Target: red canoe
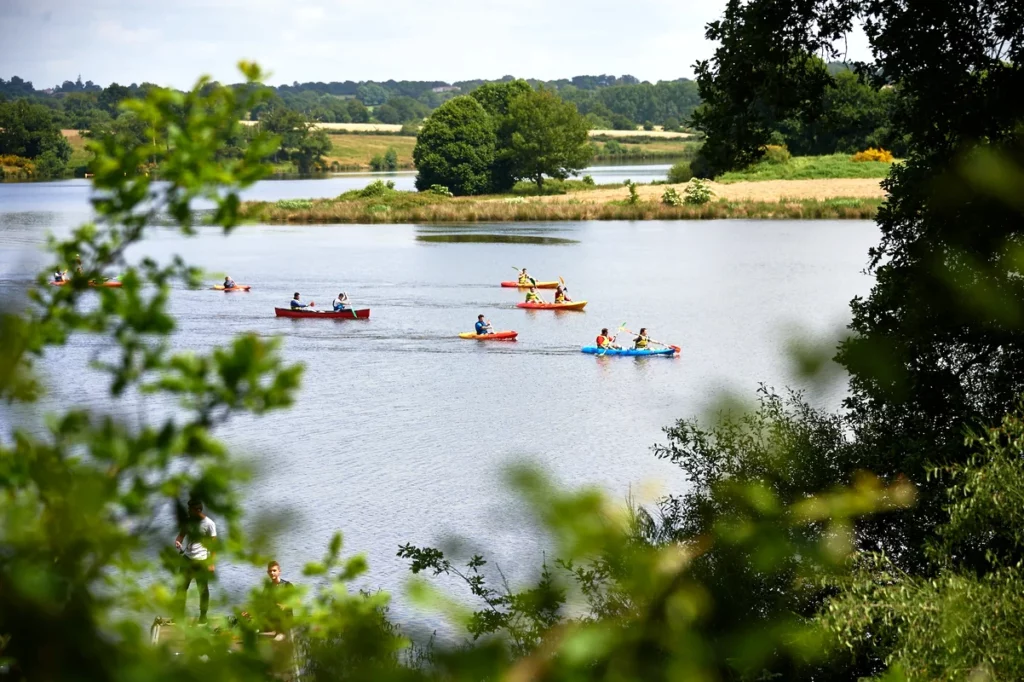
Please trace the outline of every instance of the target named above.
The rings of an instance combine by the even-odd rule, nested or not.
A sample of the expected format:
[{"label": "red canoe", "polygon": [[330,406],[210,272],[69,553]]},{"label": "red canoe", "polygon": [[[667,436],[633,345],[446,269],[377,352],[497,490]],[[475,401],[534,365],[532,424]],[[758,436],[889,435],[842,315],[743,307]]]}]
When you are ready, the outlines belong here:
[{"label": "red canoe", "polygon": [[275,314],[277,317],[300,318],[319,318],[342,319],[368,319],[370,316],[370,309],[353,309],[336,312],[332,310],[326,310],[320,311],[308,309],[296,309],[275,307]]}]

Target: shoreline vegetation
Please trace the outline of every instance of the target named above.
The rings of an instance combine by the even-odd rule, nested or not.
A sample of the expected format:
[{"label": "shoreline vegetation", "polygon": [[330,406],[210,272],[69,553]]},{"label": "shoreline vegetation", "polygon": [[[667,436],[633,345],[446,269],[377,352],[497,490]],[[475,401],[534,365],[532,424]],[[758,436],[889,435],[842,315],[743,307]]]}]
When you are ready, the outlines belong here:
[{"label": "shoreline vegetation", "polygon": [[636,197],[631,201],[629,188],[622,186],[602,186],[551,196],[493,195],[455,198],[429,192],[409,192],[390,189],[381,183],[366,190],[353,190],[335,198],[242,203],[241,213],[246,221],[280,224],[474,223],[493,222],[605,220],[802,219],[873,219],[885,196],[877,181],[870,179],[745,182],[729,184],[707,183],[715,194],[711,201],[698,205],[667,205],[659,199],[669,187],[682,194],[686,185],[635,185]]}]

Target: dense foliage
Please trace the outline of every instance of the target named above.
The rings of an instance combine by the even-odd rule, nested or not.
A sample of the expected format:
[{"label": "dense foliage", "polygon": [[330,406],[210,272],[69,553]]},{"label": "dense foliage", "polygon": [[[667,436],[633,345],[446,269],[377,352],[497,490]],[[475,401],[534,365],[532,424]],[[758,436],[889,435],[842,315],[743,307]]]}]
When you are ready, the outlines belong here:
[{"label": "dense foliage", "polygon": [[[1020,632],[1002,624],[1003,615],[1015,613],[1015,601],[1001,601],[1014,584],[1019,552],[993,565],[994,550],[1015,546],[996,529],[1012,521],[989,516],[990,528],[977,524],[964,534],[943,479],[931,474],[939,466],[973,483],[953,495],[983,502],[974,492],[987,473],[970,471],[978,465],[964,431],[1000,422],[1024,392],[1024,284],[1020,277],[1021,203],[1024,143],[1016,94],[1024,84],[1024,18],[1018,4],[998,2],[863,3],[851,0],[782,4],[768,0],[730,1],[723,20],[710,25],[708,35],[723,44],[713,59],[700,65],[700,83],[705,102],[697,124],[708,134],[702,158],[711,169],[741,168],[764,153],[778,122],[791,120],[812,128],[822,120],[825,95],[835,79],[812,54],[835,54],[834,46],[856,19],[864,23],[876,62],[867,71],[876,86],[895,84],[886,96],[891,128],[904,144],[905,163],[893,167],[884,185],[890,196],[877,217],[883,239],[870,253],[869,267],[876,280],[870,296],[853,300],[852,337],[841,345],[837,359],[850,372],[849,427],[853,440],[836,463],[838,475],[865,468],[889,480],[906,475],[921,491],[915,509],[859,523],[856,539],[866,554],[862,579],[838,598],[848,615],[861,608],[864,618],[846,626],[843,637],[856,658],[871,662],[874,673],[895,662],[916,678],[953,678],[957,666],[991,666],[1011,678],[1019,668],[1019,650]],[[915,613],[927,599],[979,620],[966,629],[954,628],[942,613]],[[876,589],[899,611],[869,608]],[[1001,441],[1018,458],[1019,443],[1004,435]],[[973,601],[984,595],[993,599],[988,610]],[[957,528],[958,541],[936,543]],[[983,616],[995,629],[980,635]],[[945,645],[950,656],[935,653]]]},{"label": "dense foliage", "polygon": [[492,186],[491,169],[494,162],[496,141],[493,121],[478,101],[470,97],[457,97],[444,104],[427,120],[419,134],[413,156],[418,172],[416,180],[417,190],[424,191],[435,185],[445,185],[456,195],[477,194],[488,192]]},{"label": "dense foliage", "polygon": [[[536,184],[538,191],[542,191],[545,178],[563,179],[588,166],[594,151],[589,143],[586,124],[573,105],[565,102],[548,90],[534,90],[524,81],[510,81],[505,83],[484,85],[468,97],[455,98],[432,114],[418,136],[414,157],[418,169],[417,188],[422,190],[434,184],[445,184],[456,194],[478,194],[495,191],[509,191],[519,180],[528,180]],[[465,146],[472,138],[480,148],[474,158],[489,158],[486,168],[461,162],[469,152]],[[481,133],[484,127],[478,113],[460,120],[453,117],[449,109],[454,102],[459,102],[459,111],[480,111],[486,121],[487,134]],[[482,179],[469,185],[461,177],[472,169],[473,177]],[[432,165],[425,170],[420,165],[421,159],[430,160]],[[465,132],[459,132],[458,125],[468,126]]]}]

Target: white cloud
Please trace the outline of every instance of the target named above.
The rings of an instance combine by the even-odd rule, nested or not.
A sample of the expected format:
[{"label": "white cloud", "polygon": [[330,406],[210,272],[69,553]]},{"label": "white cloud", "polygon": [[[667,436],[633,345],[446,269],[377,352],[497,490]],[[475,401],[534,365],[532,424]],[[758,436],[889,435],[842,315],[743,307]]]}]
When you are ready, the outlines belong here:
[{"label": "white cloud", "polygon": [[129,28],[114,20],[104,20],[93,23],[92,28],[95,32],[96,36],[104,40],[126,45],[133,45],[150,44],[159,39],[161,34],[159,30],[148,28]]}]

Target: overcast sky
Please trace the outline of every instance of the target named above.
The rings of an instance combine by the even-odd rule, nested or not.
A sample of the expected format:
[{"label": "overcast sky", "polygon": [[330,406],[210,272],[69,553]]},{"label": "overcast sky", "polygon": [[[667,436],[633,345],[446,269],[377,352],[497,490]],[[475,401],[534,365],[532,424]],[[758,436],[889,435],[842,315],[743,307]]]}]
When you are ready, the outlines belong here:
[{"label": "overcast sky", "polygon": [[[588,74],[630,74],[651,81],[693,76],[692,63],[710,55],[714,47],[703,39],[704,24],[720,15],[726,0],[166,0],[0,0],[0,77],[21,76],[43,89],[80,76],[102,85],[148,81],[181,88],[189,85],[202,73],[228,83],[239,80],[235,65],[240,58],[255,60],[272,73],[269,83],[358,80],[459,80],[507,75],[552,79]],[[866,54],[851,45],[851,58],[866,58]]]}]

